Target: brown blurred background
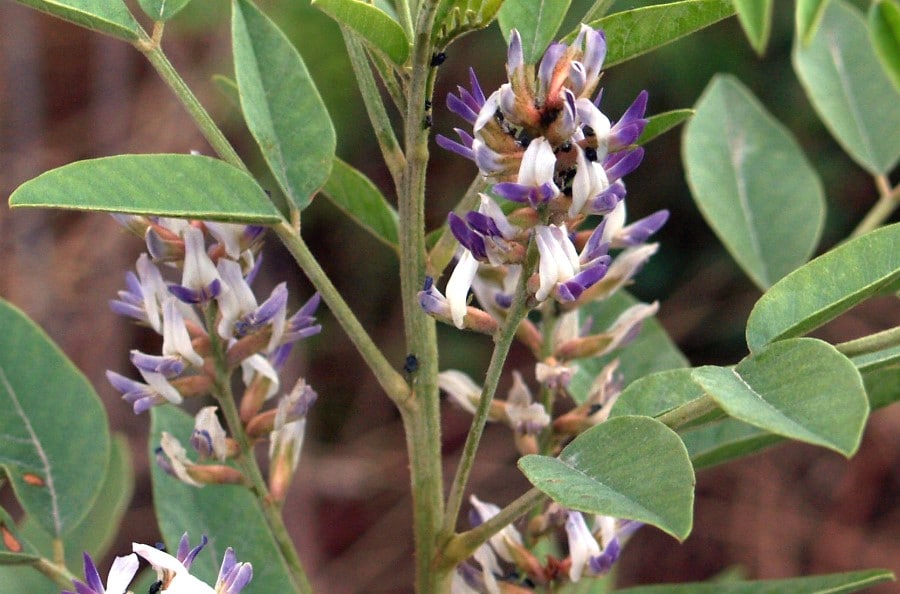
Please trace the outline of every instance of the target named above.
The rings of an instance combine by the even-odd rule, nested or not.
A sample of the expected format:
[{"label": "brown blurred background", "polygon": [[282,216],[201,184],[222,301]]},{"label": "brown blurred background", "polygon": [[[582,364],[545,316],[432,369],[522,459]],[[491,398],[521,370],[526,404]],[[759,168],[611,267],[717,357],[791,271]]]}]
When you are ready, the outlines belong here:
[{"label": "brown blurred background", "polygon": [[[143,246],[104,215],[51,211],[9,211],[4,200],[19,184],[47,170],[76,160],[118,153],[211,151],[175,99],[134,48],[3,0],[0,4],[0,238],[0,295],[25,310],[55,339],[93,383],[107,405],[113,428],[130,436],[139,476],[132,506],[113,552],[124,552],[132,541],[156,542],[146,452],[147,416],[135,417],[104,379],[106,368],[129,374],[128,349],[154,346],[156,338],[114,316],[107,307]],[[695,530],[683,545],[649,528],[638,532],[619,563],[622,584],[706,579],[736,565],[751,578],[775,578],[876,567],[900,570],[900,406],[874,413],[859,453],[849,462],[825,450],[797,444],[783,445],[745,460],[702,472],[698,477]],[[326,309],[321,310],[324,332],[307,343],[288,375],[305,374],[320,395],[286,515],[318,592],[409,592],[411,564],[410,507],[403,436],[398,417]],[[782,8],[766,58],[754,56],[733,19],[605,74],[604,110],[614,119],[643,87],[650,91],[650,114],[692,105],[714,72],[734,72],[796,136],[824,179],[829,210],[822,248],[844,237],[873,202],[874,185],[840,150],[816,119],[790,70],[791,16]],[[744,356],[743,324],[758,295],[711,233],[690,200],[679,159],[680,132],[675,131],[650,144],[643,166],[629,178],[629,210],[635,218],[663,207],[673,216],[659,236],[663,250],[642,273],[634,292],[645,300],[662,300],[661,321],[694,364],[732,364]],[[396,264],[391,253],[348,222],[322,198],[304,213],[304,234],[354,311],[399,368],[404,359]],[[382,167],[335,27],[303,1],[264,3],[299,47],[333,115],[340,156],[363,170],[390,195],[389,178]],[[226,1],[197,0],[165,30],[164,49],[242,153],[261,172],[260,160],[236,112],[209,80],[214,73],[231,74]],[[444,94],[467,81],[466,67],[475,64],[486,90],[501,83],[505,50],[494,27],[452,46],[439,78],[434,113],[436,133],[461,124],[444,107]],[[486,499],[505,504],[525,488],[507,432],[493,427],[487,431],[473,480],[473,490]],[[472,164],[435,148],[428,193],[430,225],[439,224],[474,171]],[[900,323],[896,300],[862,306],[817,334],[831,341],[845,340]],[[442,330],[442,367],[463,368],[477,377],[490,345],[482,339]],[[274,242],[269,243],[263,291],[288,275],[295,306],[313,291]],[[468,415],[447,406],[443,425],[449,476],[468,427]],[[524,352],[514,352],[510,366],[530,367]],[[872,592],[900,591],[889,584]]]}]

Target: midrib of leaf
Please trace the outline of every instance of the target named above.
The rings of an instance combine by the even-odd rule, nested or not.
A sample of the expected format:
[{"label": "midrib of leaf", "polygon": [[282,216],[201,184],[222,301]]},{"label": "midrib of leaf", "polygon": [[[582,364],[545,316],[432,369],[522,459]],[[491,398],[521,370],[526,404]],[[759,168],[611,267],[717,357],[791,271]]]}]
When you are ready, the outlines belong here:
[{"label": "midrib of leaf", "polygon": [[167,0],[162,0],[160,4],[159,14],[158,16],[161,20],[163,16],[165,11],[165,7]]},{"label": "midrib of leaf", "polygon": [[793,428],[801,433],[814,436],[820,438],[817,434],[809,430],[784,412],[774,406],[762,397],[743,377],[736,369],[733,368],[730,370],[737,379],[752,395],[756,397],[765,408],[772,411],[780,417],[789,421]]},{"label": "midrib of leaf", "polygon": [[57,537],[62,534],[62,527],[58,504],[58,495],[56,491],[50,462],[35,431],[23,409],[16,394],[5,373],[4,369],[0,365],[0,379],[12,402],[18,415],[22,420],[24,426],[30,437],[29,442],[34,446],[35,450],[43,465],[45,473],[45,485],[50,495],[51,505],[51,513]]},{"label": "midrib of leaf", "polygon": [[770,275],[766,260],[763,256],[760,242],[755,231],[755,220],[749,202],[746,185],[747,181],[743,166],[745,158],[745,151],[746,145],[744,133],[734,133],[734,127],[732,119],[728,118],[729,136],[729,154],[734,172],[739,204],[743,213],[752,248],[763,270],[763,282],[768,286]]},{"label": "midrib of leaf", "polygon": [[867,153],[867,160],[877,166],[877,159],[872,145],[872,141],[862,120],[862,115],[854,99],[853,95],[850,91],[851,85],[847,77],[847,72],[832,30],[827,31],[829,54],[830,52],[841,86],[841,90],[864,146]]}]

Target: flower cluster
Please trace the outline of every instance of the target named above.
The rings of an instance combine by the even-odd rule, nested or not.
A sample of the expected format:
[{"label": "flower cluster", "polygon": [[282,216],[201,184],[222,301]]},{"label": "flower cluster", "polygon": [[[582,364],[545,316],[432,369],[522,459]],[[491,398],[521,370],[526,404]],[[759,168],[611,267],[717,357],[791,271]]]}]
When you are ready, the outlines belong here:
[{"label": "flower cluster", "polygon": [[[307,410],[317,395],[301,378],[296,387],[282,396],[277,407],[262,411],[266,402],[281,392],[280,372],[295,342],[321,332],[313,317],[320,301],[317,293],[292,315],[287,314],[288,294],[286,283],[278,284],[264,300],[257,300],[251,285],[261,266],[260,248],[264,227],[165,218],[119,215],[116,220],[145,239],[148,250],[137,259],[136,272],[126,274],[126,288],[110,303],[112,310],[149,327],[162,336],[161,354],[149,354],[133,349],[130,359],[144,381],[138,381],[108,370],[106,377],[138,414],[164,403],[180,404],[186,398],[214,395],[219,398],[230,396],[215,393],[217,374],[240,370],[245,388],[240,400],[240,420],[250,439],[271,439],[270,483],[280,485],[272,497],[282,497],[298,460]],[[237,470],[223,463],[237,451],[220,423],[216,407],[204,407],[197,415],[190,444],[205,463],[193,463],[178,439],[164,432],[156,455],[161,468],[185,482],[199,487],[207,483],[242,483],[244,478]],[[165,273],[181,271],[179,281],[166,281]]]},{"label": "flower cluster", "polygon": [[[460,327],[491,333],[511,301],[512,280],[520,275],[528,243],[533,241],[540,255],[536,275],[528,280],[529,294],[536,304],[552,298],[570,308],[606,296],[629,280],[656,249],[644,242],[664,224],[669,214],[663,210],[626,226],[624,176],[633,171],[643,159],[643,148],[632,146],[644,129],[647,93],[643,91],[614,125],[599,109],[600,95],[593,101],[606,51],[605,35],[584,25],[570,46],[560,42],[550,46],[538,67],[536,80],[528,75],[534,70],[524,62],[521,38],[515,30],[511,34],[507,66],[508,82],[486,97],[473,71],[470,90],[459,86],[458,95],[448,95],[448,108],[474,126],[472,133],[456,128],[459,142],[438,135],[437,144],[474,161],[485,179],[493,183],[492,194],[520,206],[507,215],[493,198],[483,194],[478,208],[462,217],[451,213],[448,226],[463,248],[443,296],[429,279],[419,301],[431,315]],[[593,214],[604,217],[592,230],[577,231]],[[467,306],[469,288],[474,291],[483,310]],[[625,248],[614,261],[608,251],[613,248]]]},{"label": "flower cluster", "polygon": [[125,594],[139,567],[138,556],[149,562],[156,572],[158,579],[151,588],[151,592],[171,594],[239,594],[252,578],[253,571],[250,563],[238,563],[233,550],[229,547],[225,553],[215,586],[212,587],[188,572],[193,561],[207,543],[205,535],[196,547],[190,548],[188,535],[184,534],[181,539],[175,557],[158,548],[143,544],[133,543],[133,553],[124,557],[118,557],[114,560],[104,588],[99,572],[90,555],[84,553],[84,564],[85,582],[72,580],[76,592],[65,591],[61,594]]}]

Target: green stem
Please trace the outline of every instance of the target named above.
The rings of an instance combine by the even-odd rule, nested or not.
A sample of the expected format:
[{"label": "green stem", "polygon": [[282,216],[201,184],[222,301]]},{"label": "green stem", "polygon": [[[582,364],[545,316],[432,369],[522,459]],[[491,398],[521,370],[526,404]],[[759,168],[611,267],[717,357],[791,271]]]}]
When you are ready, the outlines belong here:
[{"label": "green stem", "polygon": [[468,480],[473,466],[476,453],[490,409],[510,347],[520,323],[525,317],[529,309],[528,304],[527,280],[534,269],[537,259],[537,250],[533,241],[529,245],[525,263],[521,273],[514,300],[508,311],[507,316],[494,348],[486,375],[482,393],[470,428],[450,491],[442,525],[442,535],[447,539],[453,534]]},{"label": "green stem", "polygon": [[408,36],[412,36],[414,31],[411,13],[410,14],[409,0],[396,0],[395,4],[398,14],[400,22]]},{"label": "green stem", "polygon": [[718,406],[711,396],[706,395],[690,401],[676,408],[656,417],[656,419],[672,429],[677,431],[679,428],[683,428],[700,419],[718,410]]},{"label": "green stem", "polygon": [[[313,590],[283,520],[280,507],[269,495],[268,487],[257,462],[254,452],[253,444],[245,432],[231,387],[231,373],[227,366],[226,345],[213,330],[209,333],[215,364],[215,387],[213,392],[233,438],[238,444],[240,453],[235,460],[247,480],[261,510],[282,557],[288,569],[296,591],[300,594],[312,594]],[[206,327],[214,330],[216,308],[211,306],[205,309]]]},{"label": "green stem", "polygon": [[849,357],[875,352],[900,345],[900,326],[892,328],[857,339],[845,342],[835,345],[838,351]]},{"label": "green stem", "polygon": [[399,187],[406,161],[393,130],[392,126],[374,78],[368,64],[365,51],[362,45],[355,36],[344,27],[341,28],[350,59],[369,118],[373,126],[382,155],[394,181],[395,187]]},{"label": "green stem", "polygon": [[341,325],[389,398],[400,406],[410,399],[410,391],[405,379],[388,361],[370,337],[332,283],[301,237],[299,232],[288,224],[283,222],[275,226],[274,230],[297,263],[319,292],[331,312]]},{"label": "green stem", "polygon": [[854,230],[848,239],[858,237],[878,227],[886,221],[900,204],[900,185],[891,189],[889,179],[885,176],[876,176],[875,181],[879,191],[879,199],[873,207]]},{"label": "green stem", "polygon": [[37,571],[53,581],[60,587],[68,589],[73,587],[73,580],[79,579],[77,575],[72,574],[64,564],[59,564],[45,558],[41,558],[31,566]]},{"label": "green stem", "polygon": [[221,158],[232,165],[243,170],[248,171],[247,167],[220,129],[175,69],[163,52],[157,40],[152,39],[142,32],[140,40],[134,46],[145,55],[149,61],[189,113],[206,139]]},{"label": "green stem", "polygon": [[456,535],[448,541],[443,549],[439,562],[440,567],[452,568],[473,555],[476,549],[501,530],[547,499],[547,495],[538,489],[534,487],[502,509],[499,513],[471,530]]},{"label": "green stem", "polygon": [[418,12],[411,60],[407,107],[404,117],[404,145],[407,162],[398,194],[401,292],[405,336],[408,353],[418,358],[419,368],[413,375],[413,395],[401,409],[410,461],[416,555],[416,591],[420,594],[436,594],[447,589],[449,574],[435,571],[432,566],[437,550],[437,543],[443,509],[443,489],[439,395],[437,383],[438,363],[437,338],[434,320],[425,314],[418,302],[418,292],[424,283],[426,254],[424,209],[426,171],[429,155],[425,105],[432,97],[435,72],[430,65],[432,52],[431,29],[440,0],[426,0]]}]

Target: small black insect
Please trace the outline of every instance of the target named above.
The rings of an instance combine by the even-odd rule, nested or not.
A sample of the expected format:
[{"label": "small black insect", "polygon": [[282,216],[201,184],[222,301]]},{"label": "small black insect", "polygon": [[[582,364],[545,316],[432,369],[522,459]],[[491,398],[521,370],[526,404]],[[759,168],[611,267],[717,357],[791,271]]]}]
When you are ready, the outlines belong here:
[{"label": "small black insect", "polygon": [[158,594],[162,587],[162,583],[164,583],[160,580],[152,584],[149,589],[148,594]]},{"label": "small black insect", "polygon": [[426,114],[423,121],[423,129],[427,129],[431,128],[432,124],[432,117],[430,114]]},{"label": "small black insect", "polygon": [[432,53],[432,57],[430,63],[431,67],[437,67],[444,63],[447,57],[445,52]]},{"label": "small black insect", "polygon": [[598,156],[596,150],[597,149],[590,148],[586,148],[584,152],[585,152],[585,156],[587,160],[593,162],[597,160]]},{"label": "small black insect", "polygon": [[425,100],[425,104],[424,105],[426,110],[430,110],[432,107],[432,102],[429,100]]},{"label": "small black insect", "polygon": [[408,354],[405,359],[405,361],[403,369],[407,374],[411,374],[417,371],[419,367],[419,362],[417,357],[413,354]]}]

